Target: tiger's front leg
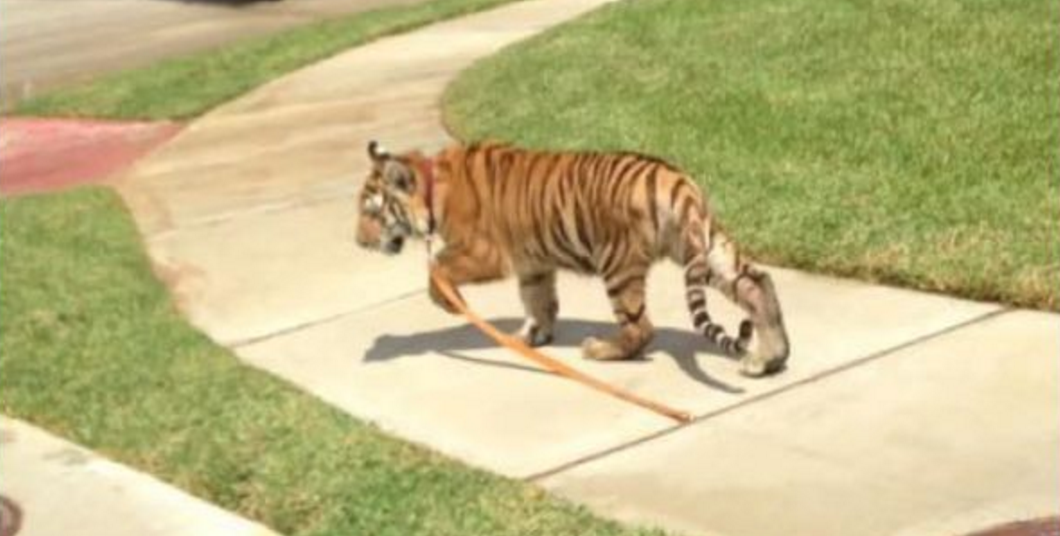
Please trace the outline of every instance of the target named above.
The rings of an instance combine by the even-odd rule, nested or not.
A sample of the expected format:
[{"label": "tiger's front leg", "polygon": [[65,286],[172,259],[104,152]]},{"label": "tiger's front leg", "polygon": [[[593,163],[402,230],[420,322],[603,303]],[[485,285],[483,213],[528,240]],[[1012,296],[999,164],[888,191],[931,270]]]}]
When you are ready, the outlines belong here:
[{"label": "tiger's front leg", "polygon": [[[430,277],[428,292],[432,302],[440,308],[450,314],[459,314],[460,312],[456,305],[450,302],[441,291],[434,277]],[[439,277],[445,281],[449,282],[452,289],[461,302],[465,301],[456,284],[452,283],[452,279],[447,275],[447,271],[432,266],[432,271]]]},{"label": "tiger's front leg", "polygon": [[558,301],[556,291],[556,274],[554,270],[531,274],[519,275],[519,282],[520,294],[526,313],[527,317],[518,335],[526,344],[533,347],[545,345],[552,342],[554,325],[558,312]]},{"label": "tiger's front leg", "polygon": [[619,360],[634,358],[653,339],[653,327],[646,312],[645,289],[646,271],[632,274],[624,273],[616,277],[610,277],[605,280],[613,311],[620,326],[618,336],[609,339],[587,338],[583,343],[583,356],[589,359],[602,360]]},{"label": "tiger's front leg", "polygon": [[[493,250],[483,245],[471,248],[448,246],[438,254],[431,268],[433,273],[451,285],[456,295],[460,300],[464,301],[458,287],[463,284],[488,282],[505,277],[504,265],[499,255]],[[432,277],[429,280],[429,296],[435,304],[450,314],[458,314],[460,310],[443,295]]]}]

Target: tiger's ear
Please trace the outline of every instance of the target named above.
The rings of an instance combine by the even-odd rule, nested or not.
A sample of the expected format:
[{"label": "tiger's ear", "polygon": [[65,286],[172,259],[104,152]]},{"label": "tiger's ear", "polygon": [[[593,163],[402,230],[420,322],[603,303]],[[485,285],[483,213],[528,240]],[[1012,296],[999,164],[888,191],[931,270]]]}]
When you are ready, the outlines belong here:
[{"label": "tiger's ear", "polygon": [[372,140],[368,145],[368,153],[376,170],[382,175],[386,184],[404,192],[412,192],[414,183],[414,171],[401,159],[395,158],[376,141]]},{"label": "tiger's ear", "polygon": [[391,154],[375,140],[372,140],[368,142],[367,151],[372,161],[374,166],[381,169],[387,160],[391,158]]}]

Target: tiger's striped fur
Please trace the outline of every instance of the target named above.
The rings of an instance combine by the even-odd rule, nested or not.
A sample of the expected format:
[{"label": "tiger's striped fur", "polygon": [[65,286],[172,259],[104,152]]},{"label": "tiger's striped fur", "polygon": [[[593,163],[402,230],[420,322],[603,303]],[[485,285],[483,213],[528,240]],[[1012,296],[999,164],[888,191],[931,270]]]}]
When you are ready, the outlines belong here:
[{"label": "tiger's striped fur", "polygon": [[[358,243],[396,254],[408,236],[421,236],[426,232],[428,212],[423,192],[429,176],[434,177],[433,209],[445,247],[436,257],[436,269],[455,286],[516,275],[528,319],[520,333],[528,343],[538,345],[550,342],[558,308],[554,279],[557,268],[602,276],[620,328],[617,336],[609,339],[588,338],[583,345],[584,356],[595,359],[624,359],[636,355],[651,341],[653,330],[645,305],[645,279],[651,264],[666,257],[684,267],[687,303],[695,328],[726,353],[743,356],[743,371],[754,376],[781,369],[790,351],[776,292],[768,275],[744,258],[735,244],[719,227],[699,189],[689,177],[663,160],[633,153],[596,153],[534,152],[496,143],[451,146],[432,160],[417,153],[390,155],[373,143],[369,147],[373,170],[360,194]],[[746,310],[750,320],[742,321],[737,337],[730,337],[707,313],[705,289],[710,285]],[[452,308],[431,285],[431,298],[452,313]],[[746,349],[753,332],[757,334],[757,350],[750,354]]]}]

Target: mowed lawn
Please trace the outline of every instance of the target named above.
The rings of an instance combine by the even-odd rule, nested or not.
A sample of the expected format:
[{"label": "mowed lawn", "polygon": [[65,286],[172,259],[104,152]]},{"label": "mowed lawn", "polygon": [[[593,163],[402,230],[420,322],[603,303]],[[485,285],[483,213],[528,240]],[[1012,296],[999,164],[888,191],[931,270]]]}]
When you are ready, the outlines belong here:
[{"label": "mowed lawn", "polygon": [[763,262],[1019,305],[1060,311],[1060,32],[1060,3],[1052,0],[740,0],[641,0],[616,3],[478,63],[451,86],[445,98],[447,124],[462,139],[496,138],[534,147],[637,150],[663,156],[683,167],[704,184],[725,225]]},{"label": "mowed lawn", "polygon": [[660,533],[629,528],[597,518],[530,485],[474,470],[417,446],[394,439],[267,374],[246,366],[185,323],[174,307],[164,286],[154,277],[135,227],[115,193],[96,187],[63,194],[0,200],[0,239],[3,261],[0,285],[0,413],[27,420],[182,487],[200,497],[263,522],[285,535],[461,536],[550,535],[634,536]]}]

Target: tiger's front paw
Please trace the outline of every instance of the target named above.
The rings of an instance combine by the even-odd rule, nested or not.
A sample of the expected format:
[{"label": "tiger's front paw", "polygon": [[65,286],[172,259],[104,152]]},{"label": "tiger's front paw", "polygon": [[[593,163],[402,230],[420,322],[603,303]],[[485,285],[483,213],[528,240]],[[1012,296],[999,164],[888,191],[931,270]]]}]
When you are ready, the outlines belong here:
[{"label": "tiger's front paw", "polygon": [[531,347],[537,347],[549,344],[553,341],[553,335],[551,329],[546,329],[538,325],[534,320],[527,320],[519,331],[516,336],[526,344]]}]

